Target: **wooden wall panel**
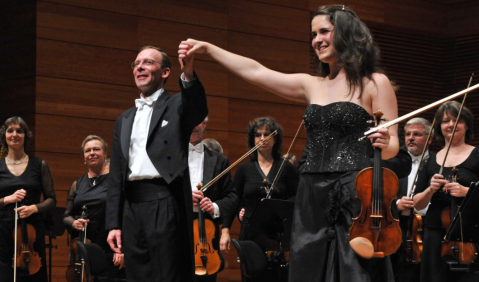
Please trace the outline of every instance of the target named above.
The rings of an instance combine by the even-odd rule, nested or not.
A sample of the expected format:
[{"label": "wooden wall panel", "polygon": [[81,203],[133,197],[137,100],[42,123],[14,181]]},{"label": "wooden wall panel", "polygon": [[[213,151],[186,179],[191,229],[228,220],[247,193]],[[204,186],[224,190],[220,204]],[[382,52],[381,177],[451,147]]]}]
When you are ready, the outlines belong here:
[{"label": "wooden wall panel", "polygon": [[191,1],[187,0],[138,0],[138,7],[139,15],[146,17],[166,20],[174,22],[187,23],[192,25],[203,26],[220,29],[227,29],[228,9],[228,1],[206,0]]},{"label": "wooden wall panel", "polygon": [[118,13],[64,5],[53,3],[39,2],[37,6],[37,37],[39,38],[76,43],[107,47],[122,49],[136,49],[137,45],[138,19],[136,16],[127,15]]},{"label": "wooden wall panel", "polygon": [[294,40],[298,41],[309,42],[310,36],[310,32],[309,28],[304,30],[305,27],[309,27],[310,21],[309,11],[305,10],[301,10],[279,6],[275,6],[268,4],[262,4],[250,1],[240,0],[229,0],[229,6],[228,29],[231,31],[260,35],[268,37],[283,38],[289,40]]},{"label": "wooden wall panel", "polygon": [[137,15],[138,0],[104,0],[100,1],[92,0],[49,0],[40,2],[47,2],[56,3],[64,5],[80,7],[87,8],[91,10],[98,10],[116,12],[116,13],[125,14]]},{"label": "wooden wall panel", "polygon": [[467,0],[455,2],[449,5],[447,13],[448,33],[455,37],[460,36],[465,36],[473,34],[477,34],[477,27],[478,23],[477,16],[479,13],[479,2],[474,0]]}]

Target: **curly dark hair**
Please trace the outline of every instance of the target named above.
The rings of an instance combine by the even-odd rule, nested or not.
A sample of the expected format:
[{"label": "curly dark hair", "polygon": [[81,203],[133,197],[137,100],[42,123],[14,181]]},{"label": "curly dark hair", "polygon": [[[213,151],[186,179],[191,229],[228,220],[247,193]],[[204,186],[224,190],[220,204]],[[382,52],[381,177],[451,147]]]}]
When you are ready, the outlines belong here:
[{"label": "curly dark hair", "polygon": [[[448,101],[439,107],[435,114],[435,119],[436,121],[434,127],[434,132],[436,141],[443,146],[445,146],[445,139],[441,129],[442,120],[443,120],[444,113],[448,113],[457,118],[461,104],[456,101]],[[463,107],[459,120],[464,121],[468,129],[466,130],[465,137],[465,143],[469,143],[473,138],[473,127],[474,117],[472,112],[467,108]]]},{"label": "curly dark hair", "polygon": [[[278,132],[274,137],[275,143],[272,150],[272,155],[275,160],[281,158],[281,153],[283,148],[283,144],[282,140],[283,136],[283,129],[281,125],[277,123],[275,119],[271,117],[261,117],[253,120],[249,122],[247,130],[247,141],[248,149],[254,148],[255,144],[255,134],[257,130],[263,128],[261,127],[265,127],[271,132],[277,130]],[[257,151],[255,151],[249,156],[252,161],[257,161]]]},{"label": "curly dark hair", "polygon": [[[348,96],[353,94],[359,86],[360,91],[359,98],[363,95],[364,87],[363,77],[366,77],[371,80],[374,73],[385,73],[379,68],[380,58],[380,52],[378,47],[373,41],[370,30],[366,26],[351,9],[342,5],[329,5],[320,7],[313,15],[312,19],[321,15],[325,15],[334,27],[333,45],[338,58],[338,66],[344,69],[347,78],[349,89]],[[329,64],[320,62],[318,68],[318,76],[323,77],[329,76],[330,71]]]},{"label": "curly dark hair", "polygon": [[28,126],[24,120],[20,117],[18,116],[14,116],[7,119],[0,129],[0,144],[1,142],[0,158],[4,158],[8,153],[8,146],[6,140],[6,131],[10,125],[19,125],[21,129],[25,132],[24,147],[25,149],[33,136],[33,135],[31,131],[29,131]]}]

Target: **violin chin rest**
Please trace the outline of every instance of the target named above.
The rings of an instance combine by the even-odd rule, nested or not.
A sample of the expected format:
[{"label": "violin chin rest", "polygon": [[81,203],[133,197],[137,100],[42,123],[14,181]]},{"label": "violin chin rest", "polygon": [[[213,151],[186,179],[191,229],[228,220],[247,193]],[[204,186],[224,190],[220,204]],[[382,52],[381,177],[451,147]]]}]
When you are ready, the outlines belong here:
[{"label": "violin chin rest", "polygon": [[357,237],[351,240],[350,241],[350,245],[354,252],[358,255],[362,257],[362,258],[369,259],[373,258],[374,254],[374,247],[370,241],[366,238],[362,237]]},{"label": "violin chin rest", "polygon": [[202,276],[207,274],[207,271],[205,267],[204,266],[200,266],[196,265],[195,268],[195,275],[197,275]]}]

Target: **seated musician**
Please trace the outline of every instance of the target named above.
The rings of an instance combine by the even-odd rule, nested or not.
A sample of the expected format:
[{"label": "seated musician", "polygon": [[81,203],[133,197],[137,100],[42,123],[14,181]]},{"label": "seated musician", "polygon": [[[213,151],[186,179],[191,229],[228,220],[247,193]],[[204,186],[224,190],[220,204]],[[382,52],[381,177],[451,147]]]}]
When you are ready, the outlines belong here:
[{"label": "seated musician", "polygon": [[[273,138],[265,143],[250,155],[251,161],[241,164],[235,173],[234,182],[240,201],[239,218],[241,224],[240,239],[248,225],[253,212],[253,208],[259,199],[265,198],[266,194],[265,188],[263,182],[266,178],[268,184],[272,184],[278,172],[283,161],[281,157],[283,130],[280,124],[274,119],[270,117],[262,117],[250,121],[247,130],[247,144],[249,149],[252,148],[276,130],[279,132]],[[272,198],[286,200],[295,196],[298,184],[298,177],[296,171],[291,163],[286,160],[285,167],[273,192]],[[255,278],[249,278],[243,277],[243,281],[279,281],[278,273],[273,271],[276,274],[266,273]]]},{"label": "seated musician", "polygon": [[[88,172],[73,182],[69,190],[63,223],[71,235],[72,239],[77,237],[86,223],[86,236],[91,242],[99,245],[105,252],[108,262],[109,268],[105,274],[108,279],[124,278],[124,270],[120,271],[116,266],[123,265],[123,254],[113,253],[106,240],[108,235],[105,229],[105,207],[107,192],[107,178],[109,174],[109,166],[107,160],[107,144],[101,137],[94,135],[89,135],[84,140],[81,146],[85,163],[88,168]],[[83,206],[86,206],[87,220],[80,218]]]},{"label": "seated musician", "polygon": [[[446,233],[441,222],[441,214],[445,208],[453,206],[460,206],[468,190],[471,183],[479,181],[479,149],[468,144],[473,139],[473,113],[465,107],[462,110],[453,138],[452,133],[461,106],[456,100],[445,103],[439,107],[435,115],[436,122],[434,127],[435,139],[444,147],[437,154],[430,157],[419,174],[413,199],[415,208],[419,210],[425,208],[430,203],[424,225],[423,247],[420,278],[420,282],[431,281],[440,282],[459,281],[479,281],[479,273],[451,272],[448,266],[441,257],[441,243]],[[451,143],[442,174],[438,174],[444,161],[449,143]],[[451,179],[454,167],[458,168],[457,177],[457,182]]]},{"label": "seated musician", "polygon": [[[402,238],[403,242],[401,247],[395,254],[391,255],[391,260],[396,282],[412,282],[419,281],[420,265],[416,263],[410,263],[406,251],[406,243],[408,231],[408,223],[411,211],[414,205],[411,197],[414,187],[414,182],[419,166],[421,156],[425,147],[432,143],[432,137],[426,145],[427,138],[431,129],[431,124],[427,119],[417,117],[407,121],[404,127],[405,133],[405,146],[412,160],[412,164],[411,171],[408,176],[399,179],[399,187],[396,200],[394,205],[399,213],[400,226],[402,231]],[[426,149],[424,155],[424,159],[428,159],[433,154]],[[426,214],[427,208],[416,212],[423,217]],[[421,218],[424,222],[425,217]]]},{"label": "seated musician", "polygon": [[[229,167],[229,160],[224,156],[209,149],[202,143],[208,120],[207,116],[204,121],[194,128],[190,138],[188,161],[189,165],[190,180],[192,191],[194,218],[198,218],[198,208],[205,212],[206,218],[212,220],[215,226],[215,236],[214,240],[209,238],[212,242],[214,250],[229,251],[231,241],[229,231],[234,218],[238,203],[238,198],[229,172],[224,175],[203,193],[199,191],[197,187],[199,183],[205,185],[222,172]],[[216,282],[217,273],[208,275],[196,276],[197,281],[202,282]],[[219,228],[222,223],[222,229]]]}]

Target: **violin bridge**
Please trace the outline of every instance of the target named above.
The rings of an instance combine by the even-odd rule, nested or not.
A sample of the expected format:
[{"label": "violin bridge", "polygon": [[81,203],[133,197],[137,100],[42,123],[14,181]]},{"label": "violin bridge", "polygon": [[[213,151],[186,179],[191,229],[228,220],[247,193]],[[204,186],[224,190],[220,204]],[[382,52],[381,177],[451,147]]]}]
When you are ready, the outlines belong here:
[{"label": "violin bridge", "polygon": [[377,218],[383,218],[383,216],[381,215],[370,215],[370,217]]}]

